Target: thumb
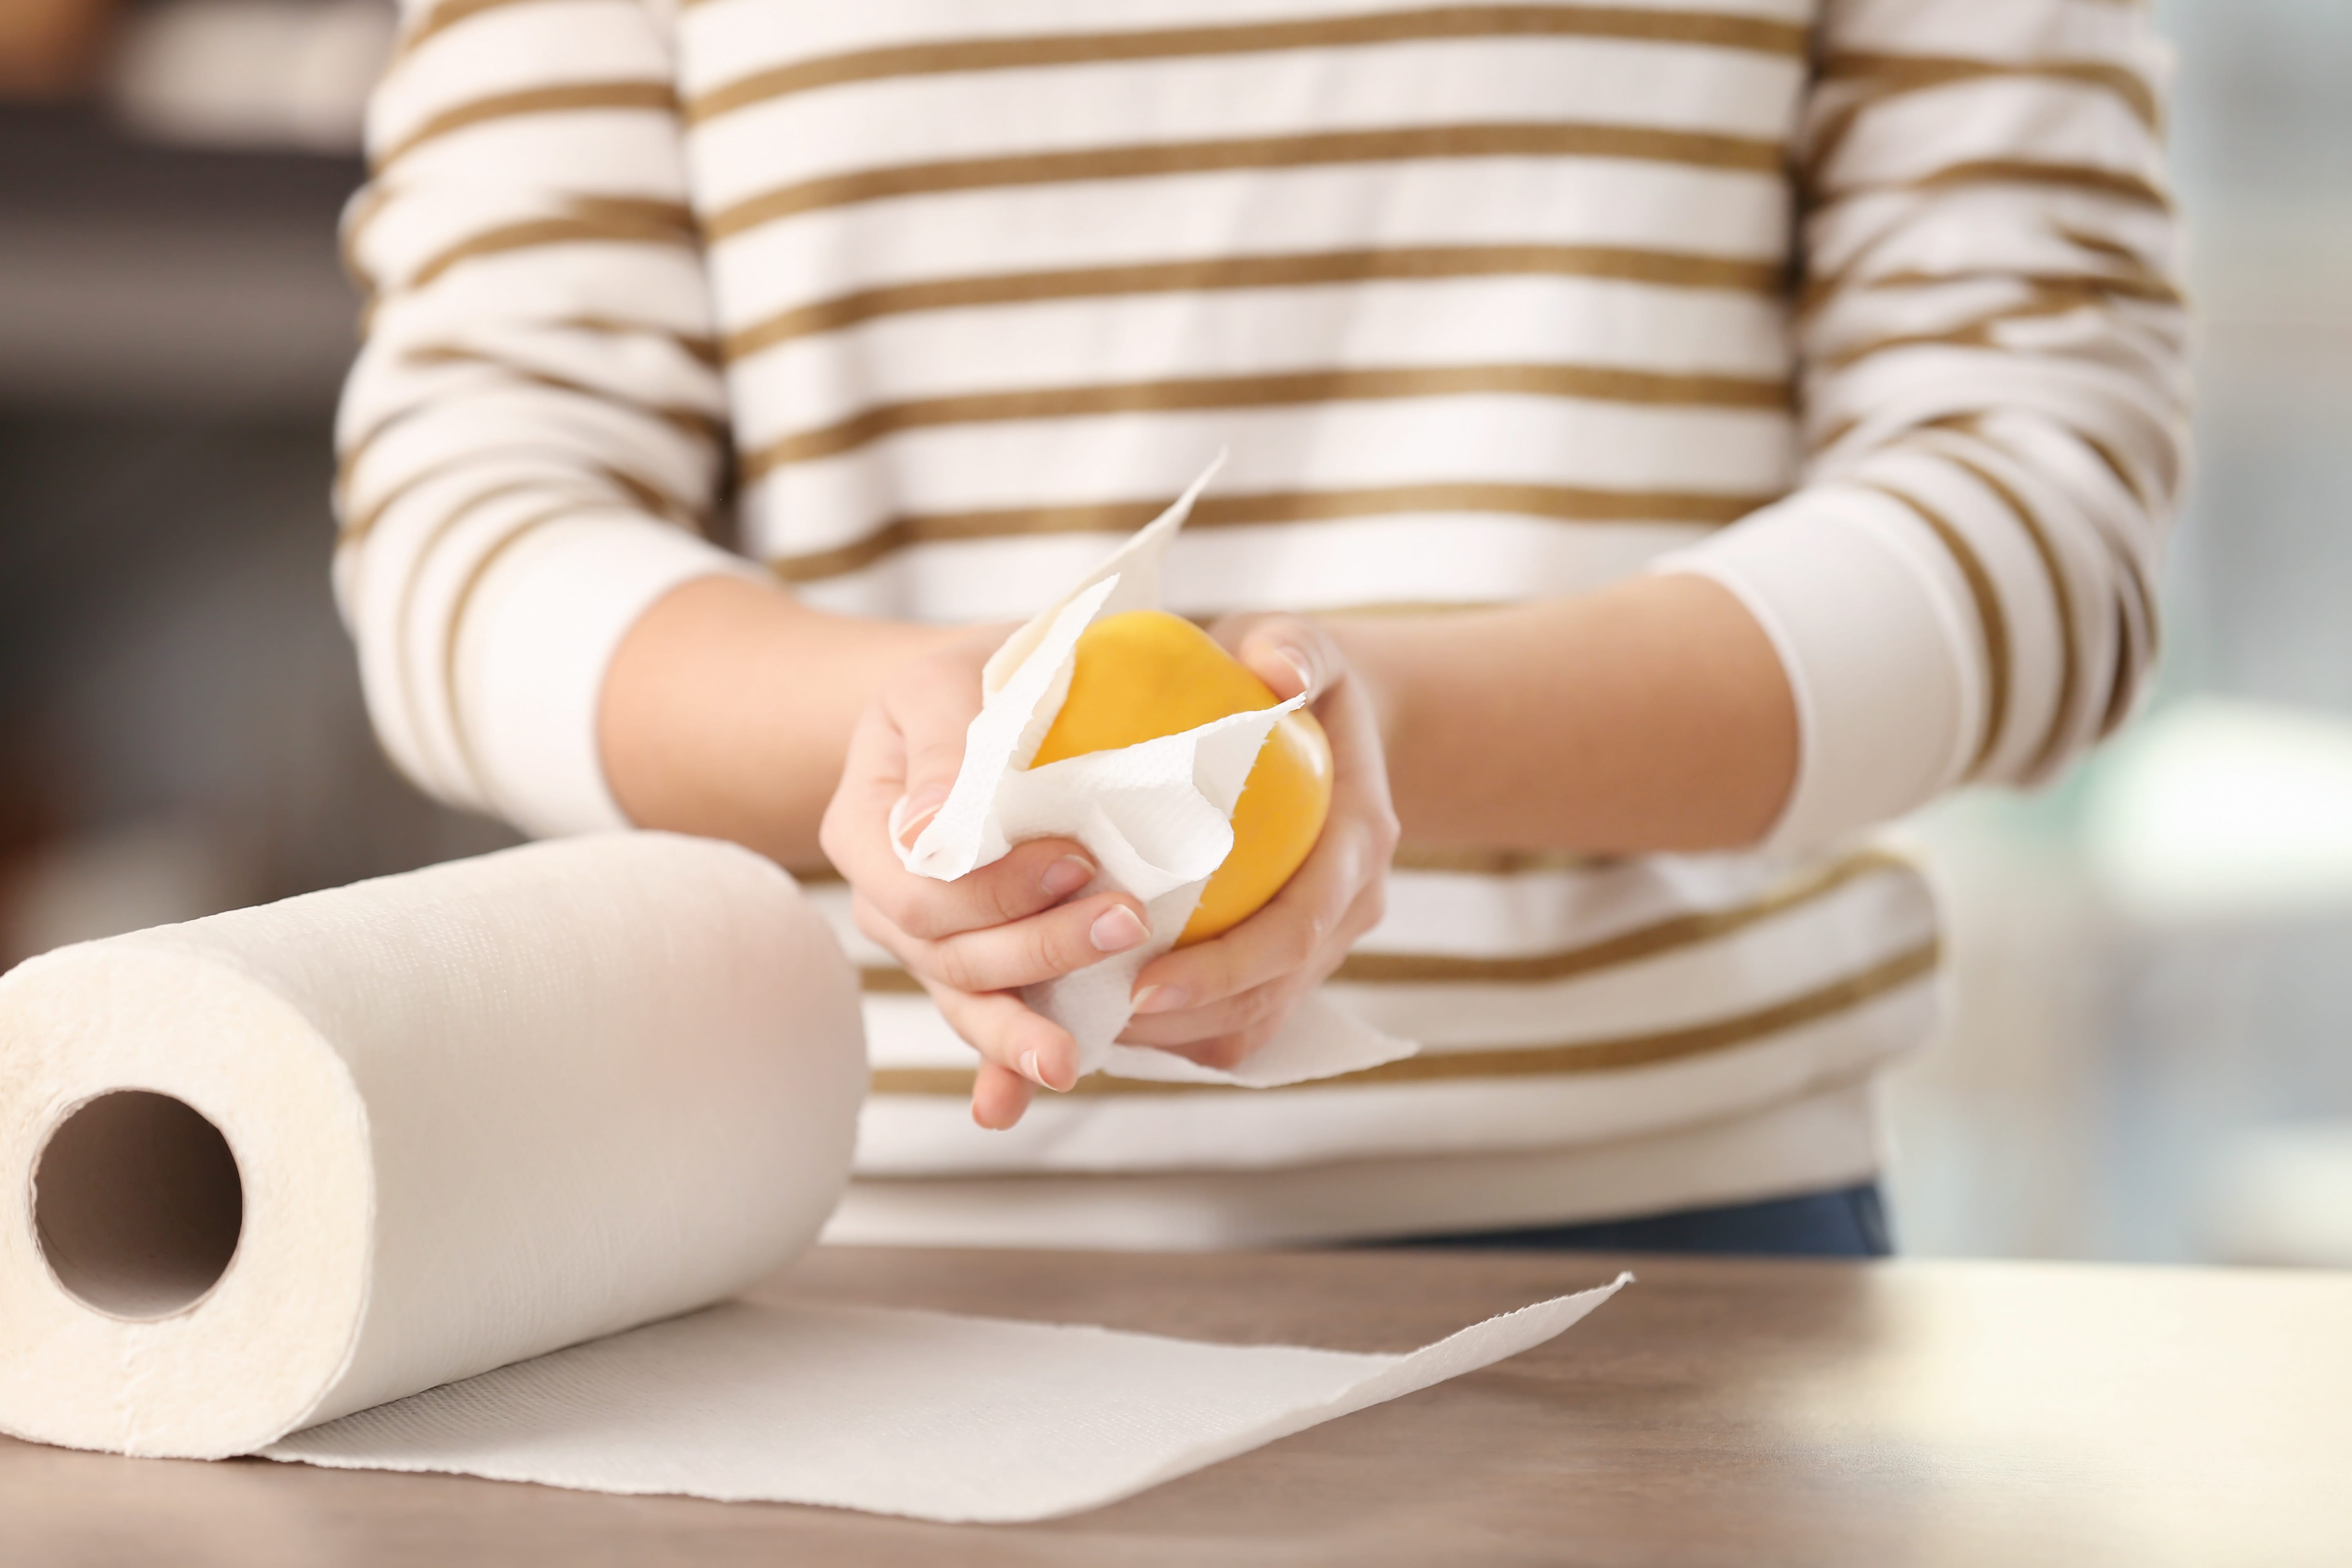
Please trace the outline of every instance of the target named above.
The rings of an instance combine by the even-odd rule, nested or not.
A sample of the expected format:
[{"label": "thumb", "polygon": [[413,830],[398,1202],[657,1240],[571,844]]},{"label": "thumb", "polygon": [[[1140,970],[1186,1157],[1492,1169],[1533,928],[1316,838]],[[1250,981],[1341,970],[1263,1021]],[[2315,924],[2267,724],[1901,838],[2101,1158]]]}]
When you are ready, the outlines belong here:
[{"label": "thumb", "polygon": [[1301,616],[1276,615],[1254,618],[1234,649],[1236,658],[1286,700],[1305,691],[1311,700],[1322,697],[1342,668],[1338,654],[1319,627]]},{"label": "thumb", "polygon": [[894,842],[909,847],[947,800],[961,763],[969,728],[982,707],[978,672],[945,660],[930,662],[909,672],[892,692],[888,709],[903,742],[905,760],[904,793],[891,810],[888,826]]}]

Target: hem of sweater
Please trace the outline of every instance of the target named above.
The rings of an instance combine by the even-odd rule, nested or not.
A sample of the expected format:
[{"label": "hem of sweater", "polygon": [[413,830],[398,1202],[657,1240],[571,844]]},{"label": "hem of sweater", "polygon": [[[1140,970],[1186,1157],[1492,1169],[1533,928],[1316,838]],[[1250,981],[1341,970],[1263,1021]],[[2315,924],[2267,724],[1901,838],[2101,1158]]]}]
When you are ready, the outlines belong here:
[{"label": "hem of sweater", "polygon": [[1829,1190],[1874,1178],[1883,1163],[1873,1075],[1748,1115],[1636,1139],[1552,1150],[1344,1162],[1276,1170],[855,1179],[821,1238],[825,1244],[1141,1250],[1267,1247],[1618,1219]]},{"label": "hem of sweater", "polygon": [[654,604],[687,582],[711,575],[761,576],[755,565],[685,531],[628,514],[567,517],[533,531],[488,567],[475,591],[475,609],[462,623],[456,707],[484,796],[498,813],[536,837],[617,830],[633,826],[611,793],[604,774],[597,728],[605,675],[623,640]]},{"label": "hem of sweater", "polygon": [[1937,561],[1922,523],[1899,501],[1851,485],[1816,485],[1768,507],[1697,545],[1664,555],[1651,564],[1653,574],[1703,575],[1730,592],[1758,622],[1781,663],[1799,717],[1800,753],[1796,778],[1763,847],[1786,854],[1818,849],[1902,815],[1930,797],[1964,766],[1966,741],[1983,721],[1979,654],[1954,616],[1954,602],[1967,592],[1955,570]]}]

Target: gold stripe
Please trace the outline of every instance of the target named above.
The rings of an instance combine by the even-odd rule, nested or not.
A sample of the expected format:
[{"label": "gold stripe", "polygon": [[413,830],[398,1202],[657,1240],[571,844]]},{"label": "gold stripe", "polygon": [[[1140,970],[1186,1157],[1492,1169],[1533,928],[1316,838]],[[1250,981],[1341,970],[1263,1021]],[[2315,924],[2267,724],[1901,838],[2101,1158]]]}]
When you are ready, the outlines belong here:
[{"label": "gold stripe", "polygon": [[444,30],[481,13],[520,4],[537,4],[543,0],[443,0],[442,4],[434,6],[400,36],[394,58],[394,64],[410,56],[428,39]]},{"label": "gold stripe", "polygon": [[952,395],[873,406],[834,425],[793,434],[744,456],[743,476],[748,481],[785,465],[834,457],[903,431],[950,425],[1090,416],[1124,413],[1214,410],[1365,400],[1496,395],[1601,400],[1633,404],[1785,410],[1792,399],[1785,380],[1646,372],[1610,367],[1559,364],[1501,364],[1313,371]]},{"label": "gold stripe", "polygon": [[[404,475],[362,512],[345,518],[339,525],[335,547],[340,550],[361,542],[394,507],[433,481],[461,474],[480,461],[480,453],[460,452],[436,460]],[[342,458],[333,488],[336,507],[343,507],[350,484],[370,444],[406,419],[434,411],[436,405],[426,404],[398,412],[371,431]],[[562,477],[551,473],[497,486],[483,494],[503,494],[518,488],[562,483]],[[472,497],[458,505],[472,504]]]},{"label": "gold stripe", "polygon": [[[513,481],[470,496],[449,510],[432,526],[411,556],[411,568],[403,583],[395,626],[408,626],[416,594],[435,553],[457,527],[482,509],[504,498],[541,488],[537,481]],[[457,694],[455,662],[457,623],[451,620],[445,645],[445,682],[458,745],[470,770],[472,761],[461,724],[455,724]],[[412,732],[422,738],[427,730],[417,700],[416,683],[403,681],[399,686]],[[484,567],[478,563],[468,574],[459,598],[460,608],[469,598]],[[517,532],[528,532],[542,519],[533,515],[518,525]],[[502,543],[491,547],[493,556],[504,548]]]},{"label": "gold stripe", "polygon": [[2185,303],[2179,290],[2144,264],[2126,275],[2060,275],[1969,269],[1939,274],[1908,270],[1889,273],[1858,283],[1839,279],[1840,288],[1860,287],[1872,289],[1929,289],[1980,283],[2023,284],[2038,297],[2071,297],[2093,306],[2116,296],[2172,306]]},{"label": "gold stripe", "polygon": [[[1531,516],[1564,521],[1634,521],[1709,526],[1730,523],[1778,498],[1768,495],[1724,495],[1692,492],[1612,491],[1548,486],[1475,483],[1435,483],[1347,490],[1209,496],[1197,502],[1188,526],[1194,530],[1324,521],[1431,511],[1468,511]],[[784,581],[802,584],[845,574],[915,544],[1070,533],[1120,534],[1134,531],[1164,510],[1164,500],[1154,500],[901,516],[849,544],[772,559],[768,564]]]},{"label": "gold stripe", "polygon": [[727,207],[710,218],[706,231],[714,242],[790,216],[870,200],[1007,186],[1398,160],[1517,157],[1590,157],[1650,160],[1777,175],[1783,167],[1783,148],[1776,142],[1638,127],[1560,122],[1420,127],[1118,147],[1008,155],[879,168],[820,177],[772,190]]},{"label": "gold stripe", "polygon": [[[2110,688],[2097,736],[2103,740],[2120,725],[2130,710],[2131,689],[2139,676],[2132,659],[2129,611],[2122,601],[2126,597],[2138,606],[2151,643],[2147,654],[2152,659],[2159,635],[2158,602],[2147,579],[2141,562],[2129,551],[2107,540],[2109,555],[2118,568],[2124,588],[2118,590],[2118,607],[2123,618],[2115,682]],[[2079,430],[2070,432],[2109,468],[2126,490],[2144,509],[2154,504],[2132,478],[2119,456],[2098,437]],[[1959,417],[1957,425],[2016,463],[2022,461],[1989,428],[1982,415],[1973,414]]]},{"label": "gold stripe", "polygon": [[2078,437],[2091,451],[2112,471],[2126,491],[2144,507],[2153,507],[2152,499],[2130,471],[2119,455],[2108,444],[2094,436],[2083,434]]},{"label": "gold stripe", "polygon": [[[1272,1089],[1239,1089],[1248,1094],[1465,1079],[1553,1077],[1646,1067],[1726,1050],[1845,1012],[1932,973],[1937,963],[1938,945],[1932,940],[1844,979],[1757,1011],[1695,1027],[1553,1046],[1434,1053],[1410,1058],[1358,1072]],[[881,1068],[870,1075],[875,1094],[968,1097],[973,1086],[974,1072],[958,1068]],[[1081,1079],[1068,1093],[1078,1096],[1235,1092],[1235,1086],[1114,1079],[1099,1074]]]},{"label": "gold stripe", "polygon": [[530,114],[566,112],[606,109],[669,110],[676,107],[675,91],[668,81],[620,81],[553,86],[483,97],[432,115],[393,147],[372,157],[371,168],[378,174],[419,146],[442,136],[492,121]]},{"label": "gold stripe", "polygon": [[1764,295],[1777,294],[1786,283],[1784,264],[1621,247],[1570,246],[1411,247],[1310,254],[1252,256],[938,279],[862,290],[786,310],[726,337],[725,351],[732,360],[785,342],[892,315],[926,310],[1178,291],[1281,288],[1353,282],[1514,276],[1588,277],[1684,288],[1733,289]]},{"label": "gold stripe", "polygon": [[2174,304],[2187,303],[2175,283],[2138,251],[2120,241],[2062,224],[2053,226],[2059,237],[2112,263],[2122,270],[2123,279],[2098,275],[2099,281],[2124,291]]},{"label": "gold stripe", "polygon": [[[583,469],[585,474],[604,479],[652,514],[665,518],[689,531],[712,535],[712,519],[697,504],[669,494],[649,480],[612,465],[599,463]],[[402,479],[364,511],[341,523],[335,545],[338,552],[362,540],[391,508],[425,484],[459,471],[481,459],[479,453],[462,453],[438,460]],[[353,443],[340,461],[333,491],[340,498],[344,494],[360,461],[373,442],[406,419],[431,411],[437,405],[426,403],[396,413]],[[538,484],[555,489],[580,474],[551,473],[496,487],[485,495],[499,495]],[[551,462],[576,461],[576,455],[562,454],[550,458]],[[468,507],[481,498],[477,496],[458,504]]]},{"label": "gold stripe", "polygon": [[[2097,734],[2102,741],[2114,733],[2129,715],[2138,674],[2132,657],[2133,636],[2129,608],[2120,592],[2116,595],[2118,628],[2116,657],[2107,700]],[[2148,627],[2152,643],[2156,628],[2152,616],[2145,623]]]},{"label": "gold stripe", "polygon": [[[1528,984],[1553,982],[1641,961],[1716,940],[1811,903],[1868,875],[1908,867],[1906,859],[1886,851],[1874,849],[1858,852],[1812,869],[1755,901],[1731,908],[1680,914],[1588,945],[1521,958],[1497,959],[1400,953],[1352,953],[1331,978],[1343,982],[1374,984]],[[923,989],[909,973],[896,967],[872,967],[860,970],[862,990],[871,994],[917,994]]]},{"label": "gold stripe", "polygon": [[[1391,858],[1391,868],[1402,871],[1500,876],[1590,871],[1613,864],[1615,858],[1551,850],[1501,849],[1430,845],[1407,844],[1400,846]],[[1429,607],[1435,613],[1486,606],[1441,605]],[[1400,606],[1390,613],[1404,613]],[[1360,609],[1346,613],[1364,614]]]},{"label": "gold stripe", "polygon": [[1997,745],[2007,719],[2011,678],[2009,636],[2005,615],[1991,578],[1973,547],[1952,523],[1920,500],[1898,488],[1874,479],[1863,482],[1900,502],[1923,520],[1943,543],[1964,577],[1972,598],[1986,647],[1988,667],[1988,711],[1982,740],[1966,776],[1973,777],[1980,773]]},{"label": "gold stripe", "polygon": [[[1319,607],[1312,612],[1317,617],[1402,617],[1459,615],[1509,606],[1525,602],[1520,596],[1499,595],[1490,598],[1440,601],[1418,600],[1388,600],[1342,604]],[[1186,616],[1206,628],[1221,616],[1223,612]]]},{"label": "gold stripe", "polygon": [[589,471],[623,491],[643,510],[713,542],[718,542],[714,516],[709,506],[674,495],[645,478],[607,463],[592,464]]},{"label": "gold stripe", "polygon": [[693,247],[697,244],[690,216],[685,208],[670,204],[602,199],[577,199],[573,215],[526,221],[482,231],[435,256],[416,270],[405,286],[411,289],[423,289],[462,262],[489,255],[547,245],[584,242],[646,243]]},{"label": "gold stripe", "polygon": [[1970,58],[1845,52],[1829,55],[1818,67],[1819,80],[1859,83],[1872,90],[1874,101],[1895,95],[1962,83],[2003,79],[2026,79],[2064,82],[2103,89],[2119,98],[2149,131],[2158,130],[2160,117],[2155,96],[2146,81],[2125,68],[2099,62],[2077,61],[2001,62]]},{"label": "gold stripe", "polygon": [[719,368],[722,361],[719,341],[707,335],[683,333],[667,326],[650,322],[624,321],[613,318],[579,316],[555,318],[521,323],[533,330],[572,331],[611,336],[643,336],[665,338],[674,342],[682,353],[707,367]]},{"label": "gold stripe", "polygon": [[2096,308],[2120,297],[2177,306],[2186,303],[2179,290],[2152,267],[2120,248],[2095,246],[2084,237],[2061,229],[2062,237],[2106,256],[2124,269],[2120,274],[2041,274],[1963,269],[1944,274],[1906,269],[1862,279],[1855,276],[1866,257],[1837,274],[1803,280],[1795,292],[1796,317],[1800,323],[1811,320],[1832,296],[1861,289],[1928,289],[1983,282],[2025,285],[2036,300],[2067,299]]},{"label": "gold stripe", "polygon": [[2044,735],[2032,755],[2023,776],[2037,777],[2057,753],[2065,740],[2067,725],[2078,700],[2081,678],[2077,624],[2068,580],[2055,549],[2041,521],[2015,490],[1983,464],[1958,451],[1947,450],[1944,455],[1994,493],[2015,516],[2028,536],[2046,574],[2053,598],[2061,645],[2060,689]]},{"label": "gold stripe", "polygon": [[[2129,715],[2143,670],[2155,660],[2161,643],[2160,603],[2150,592],[2137,558],[2122,549],[2111,546],[2111,552],[2126,565],[2116,592],[2118,629],[2116,671],[2097,734],[2101,740],[2113,733]],[[2136,638],[2134,628],[2134,606],[2141,632]]]},{"label": "gold stripe", "polygon": [[536,514],[517,525],[478,557],[464,579],[446,613],[446,628],[444,640],[444,685],[451,731],[466,770],[478,779],[480,773],[471,751],[459,699],[457,648],[470,601],[491,566],[522,538],[581,508],[576,501]]},{"label": "gold stripe", "polygon": [[1995,310],[1951,327],[1929,331],[1888,334],[1853,344],[1820,360],[1822,368],[1844,369],[1872,355],[1896,350],[1923,347],[1956,347],[2001,350],[1996,329],[2012,322],[2042,320],[2084,310],[2096,310],[2111,301],[2109,293],[2093,282],[2072,280],[2054,286],[2029,285],[2026,300]]},{"label": "gold stripe", "polygon": [[460,346],[426,344],[411,348],[401,354],[402,363],[418,365],[467,364],[481,366],[520,382],[604,404],[643,412],[688,435],[722,447],[728,442],[730,426],[724,416],[682,405],[663,405],[640,402],[611,387],[602,387],[568,377],[520,366],[496,354]]},{"label": "gold stripe", "polygon": [[1596,6],[1488,5],[1431,8],[1319,19],[1097,34],[964,39],[886,47],[793,62],[726,84],[690,101],[688,121],[698,124],[748,106],[820,88],[905,77],[1458,38],[1572,37],[1634,39],[1798,57],[1805,52],[1808,32],[1801,26],[1746,16]]},{"label": "gold stripe", "polygon": [[[346,504],[359,468],[376,442],[390,430],[426,411],[425,406],[414,405],[393,412],[356,437],[338,442],[338,459],[330,491],[338,509]],[[364,514],[342,524],[341,537],[348,539],[372,527],[379,515],[410,489],[452,465],[445,459],[402,479]]]},{"label": "gold stripe", "polygon": [[1864,877],[1906,864],[1897,857],[1883,851],[1864,851],[1820,867],[1755,901],[1731,909],[1696,911],[1667,919],[1586,946],[1520,958],[1495,959],[1397,953],[1352,953],[1333,976],[1334,980],[1377,984],[1542,984],[1582,975],[1714,941],[1815,901]]},{"label": "gold stripe", "polygon": [[1996,183],[2047,185],[2121,198],[2170,211],[2170,198],[2138,176],[2087,165],[2059,164],[2013,160],[1979,160],[1948,165],[1921,177],[1892,183],[1895,189],[1933,190],[1965,184]]},{"label": "gold stripe", "polygon": [[[1398,870],[1466,872],[1493,875],[1591,870],[1613,864],[1621,858],[1559,851],[1475,849],[1405,844],[1393,852],[1391,866]],[[821,885],[845,885],[845,879],[830,865],[786,868],[803,883]],[[1428,613],[1454,613],[1487,606],[1447,603],[1412,607]],[[1896,856],[1891,858],[1896,864],[1908,864]],[[1352,609],[1349,614],[1370,613]]]},{"label": "gold stripe", "polygon": [[376,279],[362,259],[360,252],[362,237],[369,226],[391,203],[392,192],[381,184],[364,184],[351,201],[339,226],[337,239],[339,256],[345,274],[366,301],[362,308],[362,338],[366,337],[366,325],[376,287]]}]

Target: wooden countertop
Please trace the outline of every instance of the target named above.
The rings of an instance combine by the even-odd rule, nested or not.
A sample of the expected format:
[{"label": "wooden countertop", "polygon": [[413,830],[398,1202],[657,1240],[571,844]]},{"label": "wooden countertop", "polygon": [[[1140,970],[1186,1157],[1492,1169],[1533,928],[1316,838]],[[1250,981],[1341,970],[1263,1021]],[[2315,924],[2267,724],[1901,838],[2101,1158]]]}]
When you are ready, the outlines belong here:
[{"label": "wooden countertop", "polygon": [[801,1508],[608,1497],[463,1479],[341,1472],[255,1461],[207,1464],[127,1460],[0,1442],[0,1558],[13,1568],[116,1563],[382,1568],[450,1564],[1213,1563],[2245,1564],[2352,1563],[2352,1275],[1929,1262],[1864,1265],[1383,1252],[1195,1256],[840,1251],[823,1251],[778,1280],[772,1291],[1117,1326],[1234,1342],[1282,1341],[1368,1351],[1406,1350],[1496,1310],[1609,1279],[1622,1260],[1640,1281],[1559,1340],[1497,1367],[1307,1432],[1099,1511],[1035,1526],[947,1527]]}]

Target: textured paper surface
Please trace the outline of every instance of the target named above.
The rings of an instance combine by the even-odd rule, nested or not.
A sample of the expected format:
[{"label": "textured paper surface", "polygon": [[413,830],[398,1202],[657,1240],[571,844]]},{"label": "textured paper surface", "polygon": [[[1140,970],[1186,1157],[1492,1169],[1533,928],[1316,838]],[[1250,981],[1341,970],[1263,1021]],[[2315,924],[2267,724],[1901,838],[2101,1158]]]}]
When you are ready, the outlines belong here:
[{"label": "textured paper surface", "polygon": [[1139,744],[1028,767],[1067,696],[1077,639],[1095,619],[1159,606],[1164,552],[1223,460],[1221,457],[1169,508],[1072,589],[1011,636],[983,668],[983,709],[968,731],[964,759],[947,801],[900,859],[918,874],[950,881],[1002,858],[1014,844],[1040,837],[1067,837],[1084,845],[1101,870],[1086,892],[1111,889],[1133,894],[1145,904],[1150,937],[1142,946],[1024,992],[1030,1005],[1070,1031],[1078,1045],[1080,1074],[1273,1087],[1356,1071],[1415,1054],[1416,1044],[1384,1035],[1315,994],[1301,1003],[1275,1040],[1231,1072],[1203,1068],[1170,1054],[1116,1043],[1130,1016],[1134,980],[1147,963],[1173,946],[1234,841],[1229,820],[1259,752],[1280,717],[1304,705],[1305,696]]},{"label": "textured paper surface", "polygon": [[[1537,1305],[1402,1357],[1202,1344],[1108,1331],[858,1308],[725,1301],[806,1247],[844,1187],[866,1069],[854,972],[789,877],[742,848],[642,833],[547,844],[45,955],[0,978],[0,1190],[23,1195],[0,1208],[0,1430],[42,1442],[137,1455],[207,1458],[252,1453],[346,1468],[442,1470],[608,1491],[803,1501],[945,1520],[1040,1518],[1096,1505],[1318,1422],[1485,1364],[1564,1330],[1616,1287]],[[152,1299],[141,1321],[99,1310],[64,1288],[37,1227],[42,1148],[83,1103],[130,1089],[173,1096],[213,1122],[233,1150],[245,1205],[233,1259],[206,1295]]]},{"label": "textured paper surface", "polygon": [[[248,1452],[304,1426],[546,1352],[708,1305],[774,1271],[808,1245],[844,1187],[866,1076],[855,976],[820,918],[782,872],[748,849],[651,833],[554,842],[50,953],[0,980],[0,1429],[68,1446],[199,1458]],[[77,1103],[121,1088],[162,1091],[195,1109],[228,1139],[244,1188],[243,1228],[226,1275],[200,1303],[156,1321],[128,1321],[90,1310],[52,1277],[24,1199],[50,1128]]]},{"label": "textured paper surface", "polygon": [[1220,1346],[1154,1336],[873,1308],[738,1303],[549,1356],[302,1432],[265,1450],[268,1458],[345,1468],[445,1471],[616,1493],[680,1493],[720,1500],[804,1502],[949,1521],[1008,1521],[1052,1517],[1101,1505],[1299,1430],[1475,1370],[1558,1335],[1622,1288],[1616,1283],[1489,1320],[1408,1355],[1370,1355],[1279,1346]]}]

